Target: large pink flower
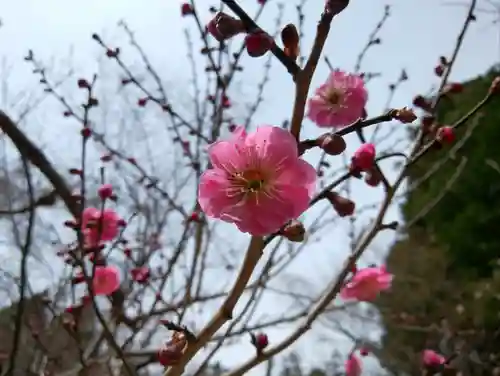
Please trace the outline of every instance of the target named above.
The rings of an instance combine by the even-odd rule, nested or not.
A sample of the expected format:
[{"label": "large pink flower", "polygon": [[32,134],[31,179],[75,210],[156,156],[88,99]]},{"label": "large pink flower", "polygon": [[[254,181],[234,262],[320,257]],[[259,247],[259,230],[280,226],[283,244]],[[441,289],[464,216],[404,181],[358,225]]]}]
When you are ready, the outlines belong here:
[{"label": "large pink flower", "polygon": [[427,350],[424,350],[422,356],[422,360],[425,366],[431,367],[435,367],[445,363],[446,360],[445,357],[434,351],[429,349],[425,349]]},{"label": "large pink flower", "polygon": [[213,143],[209,149],[209,156],[213,167],[203,173],[199,186],[198,199],[204,214],[236,225],[240,231],[260,236],[275,232],[288,221],[296,218],[306,210],[315,189],[316,177],[315,169],[311,165],[299,158],[296,140],[289,131],[273,126],[263,126],[248,135],[242,126],[234,131],[230,140]]},{"label": "large pink flower", "polygon": [[326,82],[317,89],[314,96],[308,102],[308,117],[320,127],[325,127],[342,128],[356,121],[363,116],[363,112],[368,98],[368,94],[363,80],[360,76],[349,74],[339,70],[332,72]]},{"label": "large pink flower", "polygon": [[356,299],[360,301],[372,301],[378,296],[379,292],[389,289],[392,282],[393,275],[387,272],[384,266],[379,267],[370,267],[362,269],[356,272],[352,278],[343,288],[341,292],[341,297],[344,299]]},{"label": "large pink flower", "polygon": [[352,354],[350,354],[345,364],[345,370],[346,376],[360,376],[362,371],[361,363],[359,359],[356,355]]},{"label": "large pink flower", "polygon": [[118,235],[120,218],[114,210],[110,209],[104,209],[103,211],[90,207],[83,210],[82,221],[82,231],[84,232],[86,243],[89,245],[96,245],[102,241],[111,241]]},{"label": "large pink flower", "polygon": [[116,267],[112,266],[99,266],[95,268],[92,282],[94,295],[110,295],[118,289],[120,285],[120,280],[119,271]]}]

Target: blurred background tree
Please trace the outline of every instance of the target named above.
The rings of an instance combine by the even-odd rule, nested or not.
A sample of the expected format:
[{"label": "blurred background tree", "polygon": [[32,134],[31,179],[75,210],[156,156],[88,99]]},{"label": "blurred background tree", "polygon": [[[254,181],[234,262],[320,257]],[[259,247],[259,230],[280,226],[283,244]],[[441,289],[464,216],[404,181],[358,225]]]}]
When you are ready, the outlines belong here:
[{"label": "blurred background tree", "polygon": [[[393,246],[387,261],[388,267],[396,276],[391,294],[381,297],[379,304],[387,331],[384,337],[384,350],[381,357],[382,363],[397,374],[405,373],[418,374],[422,349],[431,348],[447,355],[458,348],[470,364],[469,375],[491,375],[491,370],[500,362],[500,270],[499,265],[500,251],[500,149],[497,144],[500,137],[500,98],[496,97],[491,105],[480,114],[476,122],[472,121],[457,132],[457,149],[447,148],[428,154],[417,163],[411,171],[402,212],[407,224],[400,239]],[[450,124],[462,115],[460,109],[471,108],[481,100],[500,67],[494,67],[484,75],[464,83],[462,92],[443,99],[436,115],[438,124]],[[456,169],[463,157],[467,159],[465,168],[460,172]],[[429,179],[422,178],[432,173]]]}]

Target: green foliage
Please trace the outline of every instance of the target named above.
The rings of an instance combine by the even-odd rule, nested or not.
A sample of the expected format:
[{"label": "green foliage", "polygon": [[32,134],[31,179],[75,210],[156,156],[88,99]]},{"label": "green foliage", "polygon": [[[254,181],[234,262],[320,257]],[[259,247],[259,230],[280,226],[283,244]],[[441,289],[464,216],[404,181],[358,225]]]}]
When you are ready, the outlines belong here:
[{"label": "green foliage", "polygon": [[[480,119],[472,119],[457,132],[457,144],[466,141],[453,158],[449,158],[451,146],[433,151],[419,161],[410,171],[409,186],[421,181],[437,163],[444,162],[437,172],[408,191],[402,209],[405,220],[409,222],[425,213],[409,230],[406,238],[399,241],[392,248],[387,263],[389,268],[396,276],[391,293],[381,298],[380,307],[387,333],[384,339],[384,351],[381,362],[396,373],[418,374],[422,349],[428,347],[438,349],[439,338],[434,330],[443,318],[456,330],[471,330],[483,333],[487,336],[476,341],[484,358],[500,348],[499,338],[493,335],[498,328],[500,305],[498,294],[500,290],[500,272],[498,260],[500,256],[500,173],[494,167],[500,164],[500,148],[496,145],[500,137],[500,97],[495,97],[482,111]],[[439,108],[438,119],[441,124],[453,124],[484,98],[494,77],[498,75],[498,69],[464,84],[464,92],[442,100]],[[467,159],[465,168],[450,188],[446,189],[463,156]],[[441,196],[444,195],[436,206],[428,206],[437,198]]]},{"label": "green foliage", "polygon": [[[407,196],[407,200],[402,208],[405,218],[410,219],[417,215],[437,197],[440,196],[457,169],[458,163],[463,155],[468,159],[464,170],[443,198],[418,224],[444,249],[451,253],[450,258],[451,263],[449,272],[464,274],[470,277],[491,277],[494,264],[500,255],[500,238],[497,233],[500,222],[500,173],[490,166],[492,162],[500,165],[500,150],[498,143],[500,136],[500,97],[496,97],[487,105],[479,122],[455,158],[448,159],[436,174],[422,184]],[[487,93],[494,74],[490,74],[466,83],[464,92],[447,99],[441,106],[438,117],[443,124],[451,124],[461,117],[478,103]],[[439,161],[445,159],[449,153],[449,148],[445,146],[442,150],[431,153],[420,161],[411,171],[410,184],[419,180]],[[473,120],[457,132],[458,139],[464,137],[475,124]]]}]

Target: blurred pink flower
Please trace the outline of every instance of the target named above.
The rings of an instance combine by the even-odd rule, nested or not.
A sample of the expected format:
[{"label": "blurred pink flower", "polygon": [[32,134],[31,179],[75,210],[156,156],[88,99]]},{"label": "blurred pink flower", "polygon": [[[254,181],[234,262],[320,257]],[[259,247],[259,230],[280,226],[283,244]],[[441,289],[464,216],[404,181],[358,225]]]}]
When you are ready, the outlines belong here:
[{"label": "blurred pink flower", "polygon": [[362,269],[356,272],[352,278],[343,288],[340,295],[344,299],[356,299],[360,301],[372,301],[378,296],[379,292],[389,289],[392,281],[393,275],[387,272],[384,266],[379,267],[370,267]]},{"label": "blurred pink flower", "polygon": [[326,127],[341,128],[351,124],[363,116],[363,112],[368,98],[368,94],[365,88],[363,79],[359,76],[346,73],[339,70],[332,72],[326,82],[316,89],[315,94],[308,102],[308,117],[320,127]]},{"label": "blurred pink flower", "polygon": [[118,234],[119,230],[118,230],[120,218],[114,210],[110,209],[105,209],[102,211],[92,207],[84,209],[82,217],[82,227],[87,245],[96,245],[101,241],[112,241]]},{"label": "blurred pink flower", "polygon": [[423,351],[423,353],[422,360],[425,366],[428,366],[433,367],[438,366],[442,364],[446,361],[445,357],[434,351],[429,349],[427,349]]},{"label": "blurred pink flower", "polygon": [[315,169],[310,164],[299,158],[296,140],[291,133],[279,127],[263,126],[248,135],[242,126],[236,129],[229,140],[216,142],[209,147],[209,156],[213,167],[203,173],[199,187],[198,200],[202,209],[207,216],[220,219],[236,225],[240,231],[259,236],[266,235],[276,231],[288,221],[296,218],[306,210],[315,189],[316,177]]},{"label": "blurred pink flower", "polygon": [[120,281],[119,272],[117,268],[113,266],[97,266],[95,270],[92,282],[93,286],[93,291],[95,295],[110,295],[118,289],[120,285]]},{"label": "blurred pink flower", "polygon": [[351,354],[345,363],[345,368],[346,376],[357,376],[361,375],[362,370],[361,363],[359,359],[356,355],[352,354]]}]

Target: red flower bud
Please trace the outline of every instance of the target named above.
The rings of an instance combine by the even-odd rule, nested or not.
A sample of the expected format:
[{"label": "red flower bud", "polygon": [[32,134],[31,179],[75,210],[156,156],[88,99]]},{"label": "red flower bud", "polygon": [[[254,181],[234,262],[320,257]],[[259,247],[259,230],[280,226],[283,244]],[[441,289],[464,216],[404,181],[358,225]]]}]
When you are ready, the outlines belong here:
[{"label": "red flower bud", "polygon": [[249,56],[254,57],[258,57],[262,56],[268,52],[272,47],[274,43],[273,38],[262,30],[258,30],[248,34],[245,38],[245,43],[247,52]]},{"label": "red flower bud", "polygon": [[89,88],[90,86],[87,80],[83,79],[78,79],[77,83],[79,88]]},{"label": "red flower bud", "polygon": [[181,6],[181,12],[182,16],[185,16],[190,15],[194,13],[194,10],[190,3],[183,3]]},{"label": "red flower bud", "polygon": [[411,123],[416,120],[417,116],[415,115],[414,111],[406,107],[403,108],[395,110],[392,111],[392,115],[394,119],[398,120],[403,123],[408,124],[406,123]]},{"label": "red flower bud", "polygon": [[207,31],[216,39],[220,42],[231,38],[240,33],[244,31],[244,25],[240,20],[233,17],[223,12],[218,12],[215,16],[206,26]]},{"label": "red flower bud", "polygon": [[266,334],[262,333],[255,334],[251,333],[251,342],[259,353],[261,352],[268,346],[269,342],[268,337]]},{"label": "red flower bud", "polygon": [[440,64],[441,65],[437,65],[434,69],[434,73],[435,71],[436,76],[441,77],[444,73],[445,68],[444,66]]},{"label": "red flower bud", "polygon": [[354,213],[355,207],[355,203],[352,201],[339,195],[335,192],[327,192],[326,197],[330,202],[340,217],[350,216]]},{"label": "red flower bud", "polygon": [[380,183],[382,179],[382,177],[378,169],[374,168],[372,168],[372,169],[368,171],[365,177],[365,181],[367,185],[374,187],[378,186]]},{"label": "red flower bud", "polygon": [[187,344],[187,340],[184,334],[179,332],[176,332],[171,339],[160,348],[157,354],[157,356],[159,363],[166,367],[174,365],[179,361],[182,356],[184,348]]},{"label": "red flower bud", "polygon": [[98,192],[99,197],[103,200],[111,198],[113,195],[113,188],[111,184],[104,184],[99,187]]},{"label": "red flower bud", "polygon": [[137,103],[139,105],[137,106],[144,107],[147,103],[149,98],[145,97],[146,98],[140,98]]},{"label": "red flower bud", "polygon": [[316,139],[316,144],[328,154],[331,155],[338,155],[344,152],[346,148],[346,142],[341,136],[334,134],[327,133],[322,135]]},{"label": "red flower bud", "polygon": [[146,284],[149,279],[151,274],[149,268],[145,267],[137,267],[130,270],[132,280],[141,284]]},{"label": "red flower bud", "polygon": [[429,112],[432,110],[431,105],[423,96],[419,95],[413,99],[413,105],[416,107],[426,111]]},{"label": "red flower bud", "polygon": [[281,235],[293,242],[301,242],[304,240],[305,234],[305,230],[304,226],[300,221],[296,220],[292,220],[291,222],[286,225],[285,226],[281,232]]},{"label": "red flower bud", "polygon": [[332,13],[336,15],[343,11],[349,4],[349,0],[327,0],[326,3],[325,8],[327,12]]},{"label": "red flower bud", "polygon": [[441,143],[444,144],[449,144],[453,142],[455,140],[455,136],[453,128],[449,126],[443,126],[437,130],[436,136],[436,140]]},{"label": "red flower bud", "polygon": [[87,138],[91,136],[92,132],[90,128],[86,127],[84,127],[83,129],[82,127],[81,133],[82,137]]},{"label": "red flower bud", "polygon": [[100,157],[100,160],[103,162],[107,162],[111,161],[112,157],[112,154],[105,154]]}]

